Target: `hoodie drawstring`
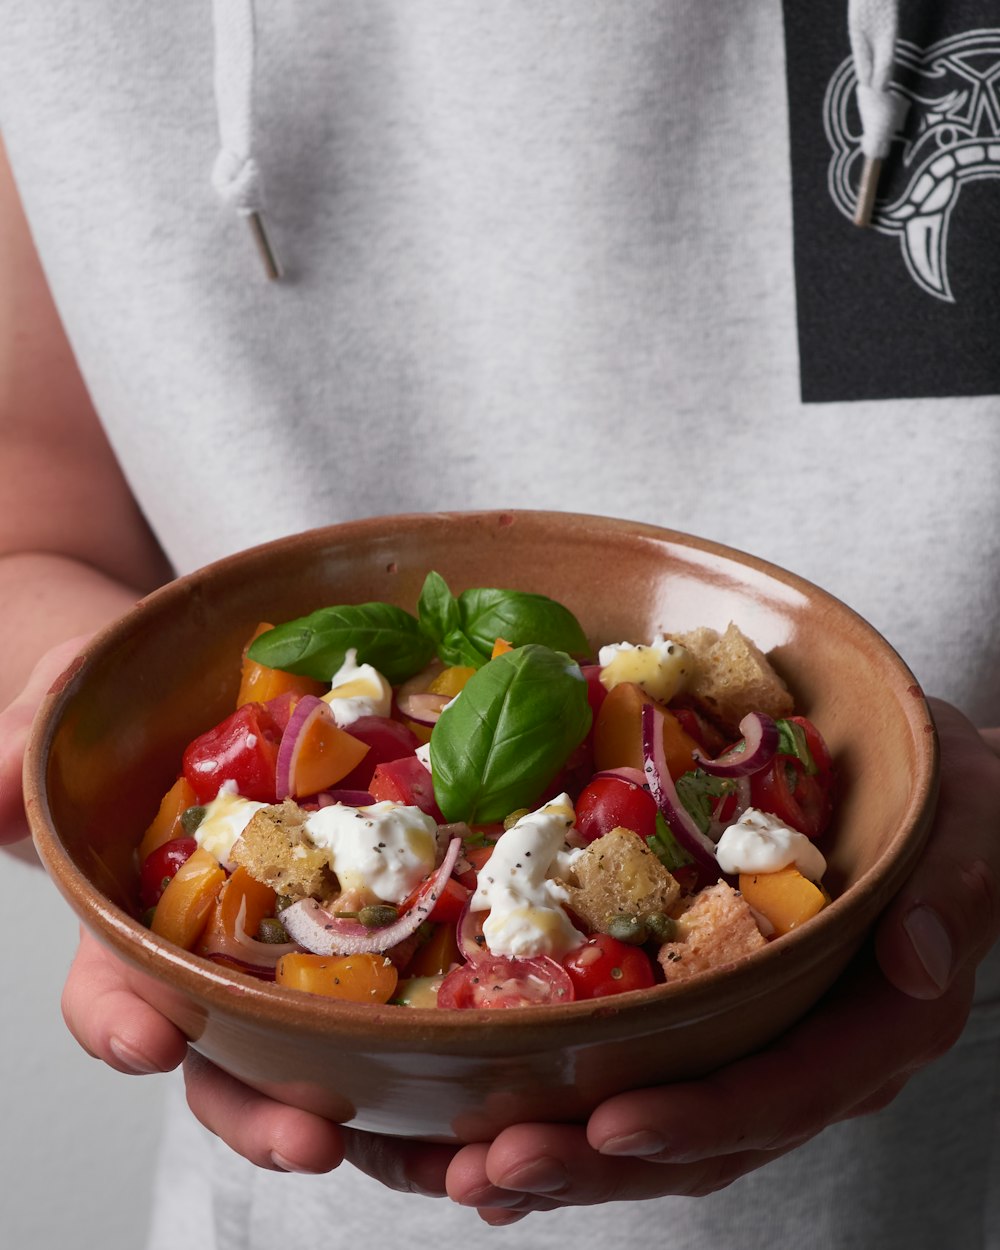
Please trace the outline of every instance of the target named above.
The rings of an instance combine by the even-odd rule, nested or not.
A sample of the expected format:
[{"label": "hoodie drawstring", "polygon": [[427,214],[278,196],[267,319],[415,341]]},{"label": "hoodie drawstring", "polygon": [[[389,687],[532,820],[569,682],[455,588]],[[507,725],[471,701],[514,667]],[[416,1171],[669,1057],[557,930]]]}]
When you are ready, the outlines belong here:
[{"label": "hoodie drawstring", "polygon": [[214,56],[214,82],[220,146],[212,171],[212,183],[220,198],[248,221],[267,275],[273,281],[280,277],[280,268],[264,227],[262,179],[254,153],[253,93],[255,62],[254,0],[213,0]]},{"label": "hoodie drawstring", "polygon": [[892,139],[901,123],[906,103],[890,89],[898,27],[899,0],[848,0],[848,28],[857,82],[857,99],[862,125],[862,151],[864,160],[854,220],[859,227],[871,224],[878,181],[883,159],[888,155]]}]

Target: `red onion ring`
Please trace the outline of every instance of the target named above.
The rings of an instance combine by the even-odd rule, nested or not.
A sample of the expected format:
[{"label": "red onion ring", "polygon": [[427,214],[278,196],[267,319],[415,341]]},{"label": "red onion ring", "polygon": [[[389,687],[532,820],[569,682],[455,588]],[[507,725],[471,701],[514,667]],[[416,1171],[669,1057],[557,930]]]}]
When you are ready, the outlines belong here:
[{"label": "red onion ring", "polygon": [[383,953],[412,934],[427,917],[457,861],[462,842],[460,838],[454,838],[450,843],[441,864],[425,882],[411,907],[393,923],[380,928],[370,929],[354,920],[339,918],[326,910],[314,899],[307,898],[293,904],[280,913],[280,919],[289,935],[308,951],[322,955],[345,955],[365,953]]},{"label": "red onion ring", "polygon": [[762,770],[770,764],[776,753],[779,742],[779,732],[773,719],[765,713],[751,712],[740,721],[739,729],[743,737],[743,750],[738,752],[732,747],[715,759],[705,757],[698,750],[693,753],[694,760],[705,772],[722,777],[745,777]]},{"label": "red onion ring", "polygon": [[329,705],[314,695],[303,695],[296,704],[280,740],[276,763],[276,780],[275,787],[276,797],[279,802],[288,797],[295,797],[292,788],[292,781],[302,740],[309,727],[317,717],[325,716],[334,721]]},{"label": "red onion ring", "polygon": [[697,826],[679,798],[672,778],[667,767],[663,743],[663,712],[653,704],[645,704],[641,713],[642,745],[644,760],[644,769],[651,793],[661,813],[680,844],[693,858],[698,866],[714,880],[720,876],[713,843]]},{"label": "red onion ring", "polygon": [[281,957],[301,949],[297,943],[267,943],[251,937],[245,929],[246,901],[243,897],[232,934],[214,933],[206,937],[204,947],[197,952],[212,960],[267,979],[274,979],[276,964]]},{"label": "red onion ring", "polygon": [[443,709],[451,700],[452,696],[427,692],[418,692],[402,696],[397,696],[397,708],[404,718],[425,726],[434,726]]}]

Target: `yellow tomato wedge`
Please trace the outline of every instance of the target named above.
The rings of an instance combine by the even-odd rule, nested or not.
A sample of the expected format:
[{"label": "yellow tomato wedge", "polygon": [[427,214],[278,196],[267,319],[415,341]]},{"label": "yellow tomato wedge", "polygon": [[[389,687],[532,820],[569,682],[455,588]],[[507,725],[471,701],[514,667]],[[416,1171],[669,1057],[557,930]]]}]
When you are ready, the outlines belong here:
[{"label": "yellow tomato wedge", "polygon": [[437,694],[449,697],[455,697],[464,687],[477,670],[470,666],[452,666],[446,668],[433,679],[427,688],[428,693]]},{"label": "yellow tomato wedge", "polygon": [[491,659],[513,650],[512,644],[503,638],[497,637],[494,643],[491,655]]},{"label": "yellow tomato wedge", "polygon": [[814,916],[826,905],[828,898],[822,890],[803,876],[793,864],[772,873],[740,874],[739,887],[747,903],[762,915],[774,926],[775,934],[780,936],[796,928]]},{"label": "yellow tomato wedge", "polygon": [[[594,727],[594,762],[597,771],[622,767],[643,768],[641,716],[644,704],[656,702],[633,683],[625,682],[617,685],[603,699]],[[697,743],[687,733],[669,710],[661,709],[663,713],[663,739],[667,768],[674,779],[696,767],[693,753],[697,750]]]},{"label": "yellow tomato wedge", "polygon": [[199,847],[178,870],[165,889],[155,909],[150,927],[154,933],[188,950],[194,947],[207,924],[210,914],[226,875],[216,859],[207,851]]},{"label": "yellow tomato wedge", "polygon": [[300,697],[307,694],[318,695],[324,691],[323,684],[308,677],[300,676],[266,666],[248,658],[247,651],[255,639],[274,627],[268,623],[260,623],[244,649],[241,674],[241,682],[237,698],[237,708],[253,701],[262,703],[285,694]]},{"label": "yellow tomato wedge", "polygon": [[291,792],[296,795],[312,795],[328,788],[348,775],[361,761],[369,750],[369,746],[336,725],[328,715],[314,717],[304,729],[296,748],[294,771],[291,781]]},{"label": "yellow tomato wedge", "polygon": [[243,931],[249,938],[255,938],[262,920],[275,914],[275,891],[269,886],[252,877],[243,866],[239,865],[221,887],[211,908],[209,918],[195,947],[196,953],[203,953],[212,948],[212,940],[224,936],[231,939],[236,937],[237,921],[243,911]]},{"label": "yellow tomato wedge", "polygon": [[189,782],[182,775],[167,792],[162,800],[156,815],[146,831],[140,844],[138,854],[140,865],[151,852],[167,842],[186,835],[180,820],[184,811],[197,804],[197,797]]},{"label": "yellow tomato wedge", "polygon": [[369,1003],[386,1003],[392,996],[397,985],[398,973],[391,961],[383,955],[366,953],[347,956],[331,957],[305,953],[292,953],[281,957],[276,966],[276,983],[287,987],[346,1001]]}]

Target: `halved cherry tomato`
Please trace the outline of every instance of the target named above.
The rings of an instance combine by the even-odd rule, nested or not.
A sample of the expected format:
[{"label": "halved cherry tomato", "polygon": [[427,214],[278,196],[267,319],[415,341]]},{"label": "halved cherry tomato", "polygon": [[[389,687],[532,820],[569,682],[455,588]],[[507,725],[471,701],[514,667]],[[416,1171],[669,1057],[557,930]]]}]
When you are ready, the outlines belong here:
[{"label": "halved cherry tomato", "polygon": [[203,805],[215,798],[224,782],[233,780],[241,797],[267,803],[275,802],[275,783],[276,763],[281,731],[263,704],[250,703],[242,706],[220,723],[191,742],[185,751],[183,759],[183,772]]},{"label": "halved cherry tomato", "polygon": [[406,969],[406,977],[430,977],[444,975],[455,965],[461,963],[462,959],[457,943],[455,925],[450,923],[437,924],[429,938],[417,950]]},{"label": "halved cherry tomato", "polygon": [[181,776],[164,796],[154,819],[146,830],[139,848],[139,860],[141,864],[158,846],[184,835],[181,820],[184,811],[198,803],[193,789],[185,777]]},{"label": "halved cherry tomato", "polygon": [[655,834],[657,806],[651,794],[641,786],[624,778],[612,777],[598,777],[589,783],[580,794],[576,806],[576,829],[580,836],[588,843],[617,827],[624,827],[632,830],[644,839]]},{"label": "halved cherry tomato", "polygon": [[829,774],[825,779],[820,772],[809,774],[800,759],[780,753],[768,767],[750,778],[752,805],[760,810],[772,814],[789,826],[811,838],[816,838],[825,830],[831,814],[832,804],[829,787]]},{"label": "halved cherry tomato", "polygon": [[420,808],[440,823],[444,823],[444,818],[436,803],[431,774],[414,754],[397,760],[385,762],[376,767],[368,788],[376,802],[390,801]]},{"label": "halved cherry tomato", "polygon": [[[461,915],[472,890],[454,878],[450,876],[438,892],[437,898],[425,919],[437,923],[449,923],[454,925]],[[400,908],[401,915],[407,913],[417,902],[425,891],[426,881],[413,891]]]},{"label": "halved cherry tomato", "polygon": [[144,909],[155,907],[159,901],[167,885],[181,867],[197,848],[197,841],[192,837],[184,836],[170,840],[160,845],[147,855],[142,863],[140,871],[140,901]]},{"label": "halved cherry tomato", "polygon": [[522,1007],[573,1001],[574,994],[573,983],[565,969],[551,958],[543,956],[527,959],[490,955],[471,963],[464,964],[448,973],[438,991],[438,1006],[453,1009],[486,1008],[492,1009]]},{"label": "halved cherry tomato", "polygon": [[606,934],[595,934],[584,944],[568,954],[562,962],[573,984],[576,998],[583,999],[608,996],[636,989],[647,988],[657,983],[652,962],[642,947],[628,945]]}]

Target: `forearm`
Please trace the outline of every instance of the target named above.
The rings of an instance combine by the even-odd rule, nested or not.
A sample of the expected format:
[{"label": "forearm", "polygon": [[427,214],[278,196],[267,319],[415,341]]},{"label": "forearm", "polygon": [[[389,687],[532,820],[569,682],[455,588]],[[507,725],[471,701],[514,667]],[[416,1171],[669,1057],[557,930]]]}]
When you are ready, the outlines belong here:
[{"label": "forearm", "polygon": [[37,661],[53,646],[75,636],[92,632],[127,611],[147,588],[131,587],[80,561],[48,553],[25,553],[0,557],[0,601],[4,606],[0,626],[0,653],[4,657],[0,673],[0,708],[7,706],[22,689]]}]

